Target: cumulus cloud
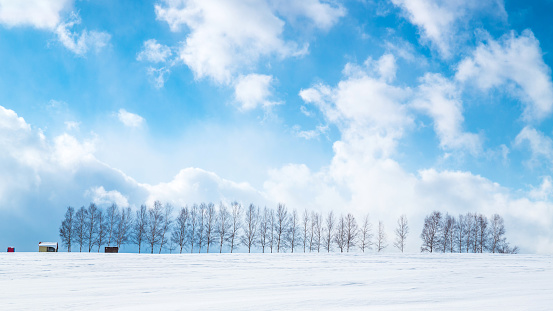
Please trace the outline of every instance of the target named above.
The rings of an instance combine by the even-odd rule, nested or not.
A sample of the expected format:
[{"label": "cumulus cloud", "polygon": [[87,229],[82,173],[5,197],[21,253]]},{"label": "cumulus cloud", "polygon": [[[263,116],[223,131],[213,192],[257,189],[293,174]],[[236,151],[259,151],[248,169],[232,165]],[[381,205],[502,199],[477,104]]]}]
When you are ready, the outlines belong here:
[{"label": "cumulus cloud", "polygon": [[503,1],[489,0],[482,1],[478,0],[455,1],[439,0],[392,0],[393,4],[401,9],[407,18],[411,23],[419,28],[423,41],[428,41],[439,51],[441,55],[447,58],[451,56],[455,42],[461,40],[462,35],[458,32],[467,28],[472,17],[479,14],[483,14],[495,16],[505,17],[506,13],[504,8]]},{"label": "cumulus cloud", "polygon": [[477,134],[463,132],[462,125],[464,120],[462,103],[458,86],[453,82],[445,78],[439,74],[426,74],[421,80],[412,104],[414,108],[422,111],[432,117],[434,121],[434,129],[440,140],[441,147],[447,149],[464,149],[475,155],[481,152],[482,146],[481,138]]},{"label": "cumulus cloud", "polygon": [[295,125],[293,128],[295,135],[304,139],[309,140],[314,139],[319,137],[320,135],[325,134],[328,132],[329,126],[327,125],[318,125],[312,130],[301,130],[301,128],[299,125]]},{"label": "cumulus cloud", "polygon": [[271,85],[273,81],[273,77],[268,75],[252,74],[238,77],[235,86],[235,100],[239,103],[242,110],[249,110],[254,109],[259,106],[266,108],[280,104],[279,102],[271,101],[272,94]]},{"label": "cumulus cloud", "polygon": [[107,45],[111,37],[107,32],[101,32],[84,30],[80,33],[71,31],[71,28],[76,25],[80,24],[81,20],[79,16],[73,13],[68,21],[66,22],[59,23],[54,30],[60,42],[68,49],[78,55],[84,55],[90,50],[99,51]]},{"label": "cumulus cloud", "polygon": [[531,157],[529,161],[530,166],[535,166],[543,161],[549,165],[553,164],[553,140],[545,135],[541,132],[530,126],[525,126],[519,133],[516,137],[514,142],[516,147],[521,147],[525,145],[528,145],[531,153]]},{"label": "cumulus cloud", "polygon": [[137,56],[137,60],[142,61],[146,61],[156,63],[166,62],[172,54],[171,49],[167,46],[163,45],[159,43],[154,39],[150,39],[144,42],[143,47],[139,54]]},{"label": "cumulus cloud", "polygon": [[40,29],[45,29],[52,30],[60,23],[62,11],[69,9],[73,3],[73,0],[51,0],[47,1],[41,0],[0,0],[0,24],[6,25],[7,27],[24,26],[31,26]]},{"label": "cumulus cloud", "polygon": [[275,0],[271,2],[277,11],[277,12],[289,19],[293,20],[304,17],[308,19],[317,27],[326,31],[336,24],[341,17],[345,16],[346,12],[344,7],[334,2],[329,1],[309,0],[300,1],[290,0]]},{"label": "cumulus cloud", "polygon": [[101,205],[108,205],[115,204],[121,207],[125,207],[129,206],[128,199],[117,190],[106,191],[102,185],[98,187],[94,187],[90,189],[85,192],[85,196],[89,197],[94,204]]},{"label": "cumulus cloud", "polygon": [[139,127],[145,122],[144,118],[137,114],[132,113],[127,111],[124,109],[120,109],[118,112],[117,116],[120,122],[122,122],[125,126],[130,127]]},{"label": "cumulus cloud", "polygon": [[517,36],[513,33],[505,36],[497,41],[490,38],[485,43],[481,43],[470,56],[466,58],[459,64],[456,77],[460,81],[475,85],[482,90],[488,90],[492,88],[509,87],[513,86],[516,90],[514,95],[526,104],[523,117],[527,121],[540,121],[549,116],[553,110],[553,84],[551,78],[551,69],[545,64],[539,42],[530,30],[525,30],[521,35]]},{"label": "cumulus cloud", "polygon": [[267,1],[209,0],[166,0],[155,6],[157,19],[167,22],[172,31],[180,31],[183,26],[187,27],[190,32],[179,49],[178,56],[194,73],[197,78],[209,77],[219,83],[230,83],[232,78],[240,69],[252,67],[261,57],[275,55],[281,57],[291,56],[301,51],[294,42],[287,42],[282,37],[284,22],[275,15]]}]

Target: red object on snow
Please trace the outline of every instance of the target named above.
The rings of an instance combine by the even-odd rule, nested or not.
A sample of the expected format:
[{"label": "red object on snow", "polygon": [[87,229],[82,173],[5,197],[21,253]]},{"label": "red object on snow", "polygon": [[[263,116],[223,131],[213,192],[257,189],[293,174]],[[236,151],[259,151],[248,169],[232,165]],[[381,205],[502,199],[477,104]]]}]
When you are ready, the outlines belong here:
[{"label": "red object on snow", "polygon": [[15,248],[13,247],[8,247],[7,250],[7,252],[15,252]]}]

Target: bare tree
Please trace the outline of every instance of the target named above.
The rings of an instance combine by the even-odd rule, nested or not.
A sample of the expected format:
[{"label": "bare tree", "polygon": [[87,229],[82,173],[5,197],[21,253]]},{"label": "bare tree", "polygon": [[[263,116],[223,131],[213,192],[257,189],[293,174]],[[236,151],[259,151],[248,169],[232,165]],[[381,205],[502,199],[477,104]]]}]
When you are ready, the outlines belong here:
[{"label": "bare tree", "polygon": [[173,223],[172,217],[173,207],[170,203],[166,203],[163,208],[163,217],[162,224],[160,232],[160,244],[159,253],[160,255],[163,248],[163,247],[167,241],[165,237],[167,233],[171,231],[172,221]]},{"label": "bare tree", "polygon": [[478,245],[480,254],[481,252],[482,254],[484,250],[487,249],[489,240],[488,223],[487,217],[485,215],[479,214],[477,223],[478,225],[478,234],[479,240]]},{"label": "bare tree", "polygon": [[74,221],[75,211],[73,207],[69,206],[65,214],[65,217],[59,229],[60,238],[62,242],[62,246],[63,245],[67,247],[68,252],[71,252],[71,248],[72,240],[74,233],[73,229],[74,225]]},{"label": "bare tree", "polygon": [[107,208],[106,212],[107,232],[107,245],[111,247],[111,243],[115,240],[114,237],[116,229],[118,218],[120,217],[119,213],[119,209],[117,205],[115,203],[113,204]]},{"label": "bare tree", "polygon": [[291,254],[292,252],[293,254],[295,245],[297,242],[299,234],[297,233],[299,232],[298,228],[299,222],[299,218],[296,210],[294,209],[290,215],[289,223],[290,225],[290,232],[289,237],[291,249]]},{"label": "bare tree", "polygon": [[327,216],[325,224],[325,234],[324,238],[325,248],[328,252],[330,252],[332,244],[332,240],[334,235],[334,227],[335,223],[334,212],[330,211]]},{"label": "bare tree", "polygon": [[311,212],[311,217],[310,215],[311,220],[310,225],[308,229],[309,233],[309,251],[311,252],[315,249],[314,244],[315,238],[316,214],[315,212]]},{"label": "bare tree", "polygon": [[235,244],[235,240],[239,240],[239,232],[241,225],[241,217],[242,209],[241,205],[237,202],[233,202],[231,205],[231,218],[230,229],[228,237],[228,240],[230,244],[230,249],[231,253],[233,252]]},{"label": "bare tree", "polygon": [[215,236],[214,231],[215,233],[216,221],[216,209],[214,204],[210,202],[207,206],[206,213],[206,243],[207,249],[206,247],[206,252],[209,253],[209,249],[211,244],[214,242]]},{"label": "bare tree", "polygon": [[105,216],[102,210],[103,209],[98,209],[97,216],[97,222],[98,224],[97,231],[95,239],[94,244],[98,246],[98,254],[100,251],[101,246],[105,244],[105,242],[107,235],[107,228],[109,224],[108,224]]},{"label": "bare tree", "polygon": [[265,248],[268,242],[270,231],[269,233],[270,221],[270,213],[266,206],[265,205],[263,212],[260,216],[259,233],[259,245],[260,245],[262,249],[262,253],[266,252],[265,251]]},{"label": "bare tree", "polygon": [[386,244],[387,238],[387,236],[385,232],[384,226],[382,222],[383,221],[379,221],[378,233],[377,237],[377,241],[376,245],[378,253],[379,252],[383,250],[383,249],[387,247],[387,242]]},{"label": "bare tree", "polygon": [[349,252],[350,247],[354,246],[357,239],[358,231],[358,226],[354,216],[350,213],[349,212],[346,216],[346,251]]},{"label": "bare tree", "polygon": [[323,223],[322,214],[316,213],[316,223],[314,228],[316,233],[315,234],[315,243],[317,250],[317,252],[320,252],[321,244],[322,244],[323,232],[323,226],[322,221]]},{"label": "bare tree", "polygon": [[148,210],[148,220],[146,226],[146,233],[145,237],[150,247],[151,253],[153,255],[155,245],[159,244],[161,240],[161,237],[164,218],[162,206],[161,202],[155,200],[153,208]]},{"label": "bare tree", "polygon": [[83,206],[75,213],[75,217],[74,228],[73,230],[75,234],[75,241],[79,246],[79,252],[82,252],[82,248],[85,243],[86,237],[86,227],[87,211]]},{"label": "bare tree", "polygon": [[409,232],[409,228],[407,218],[405,214],[404,214],[399,217],[399,218],[397,222],[397,227],[395,231],[396,239],[394,243],[394,246],[400,250],[403,254],[406,243],[406,239]]},{"label": "bare tree", "polygon": [[505,236],[505,229],[504,222],[503,218],[499,215],[495,213],[492,217],[490,225],[491,225],[490,230],[491,234],[490,245],[490,249],[492,253],[496,253],[501,243],[504,243],[505,239],[504,234]]},{"label": "bare tree", "polygon": [[92,248],[95,244],[96,240],[96,235],[98,231],[99,227],[98,216],[99,211],[97,207],[94,203],[90,203],[89,207],[87,208],[86,219],[86,240],[88,244],[88,251],[91,252]]},{"label": "bare tree", "polygon": [[138,250],[141,254],[141,247],[146,235],[146,228],[148,224],[148,211],[146,205],[141,205],[140,209],[136,211],[136,220],[134,224],[134,232],[133,237],[134,243],[138,245]]},{"label": "bare tree", "polygon": [[456,242],[457,230],[458,226],[457,225],[457,221],[454,216],[451,216],[450,221],[451,221],[451,225],[450,234],[448,235],[449,243],[448,241],[449,249],[450,253],[453,253],[456,248]]},{"label": "bare tree", "polygon": [[460,214],[457,222],[456,223],[456,230],[455,228],[456,236],[456,244],[458,248],[459,253],[462,253],[464,243],[465,239],[464,232],[465,234],[465,222],[464,215]]},{"label": "bare tree", "polygon": [[190,253],[192,253],[194,249],[194,243],[196,238],[197,220],[198,208],[197,204],[194,204],[190,210],[190,216],[189,214],[190,220],[190,228],[188,238],[190,245]]},{"label": "bare tree", "polygon": [[197,233],[198,253],[200,253],[202,248],[203,243],[205,240],[205,227],[206,211],[207,207],[205,203],[201,203],[198,210],[197,215]]},{"label": "bare tree", "polygon": [[129,242],[132,231],[132,226],[133,222],[132,217],[132,210],[129,206],[125,209],[122,209],[120,213],[116,222],[115,239],[116,245],[119,249],[123,244],[127,244]]},{"label": "bare tree", "polygon": [[454,223],[453,219],[447,212],[440,226],[440,231],[441,235],[439,236],[439,240],[441,245],[441,249],[444,254],[448,249],[450,241],[451,241],[450,236],[452,236],[452,232]]},{"label": "bare tree", "polygon": [[276,227],[275,227],[277,238],[277,253],[280,252],[281,247],[284,247],[284,243],[289,225],[289,221],[288,212],[284,204],[279,203],[277,207],[276,218]]},{"label": "bare tree", "polygon": [[274,240],[275,236],[276,219],[275,214],[273,209],[270,209],[269,220],[270,218],[270,226],[269,231],[270,229],[269,242],[270,252],[273,253]]},{"label": "bare tree", "polygon": [[227,240],[231,222],[230,221],[230,215],[226,206],[221,202],[219,208],[218,214],[217,231],[219,237],[220,247],[220,253],[222,253],[222,249],[225,241]]},{"label": "bare tree", "polygon": [[336,244],[342,253],[344,249],[346,244],[346,222],[343,216],[341,215],[338,221],[336,230],[335,231],[335,235],[334,239]]},{"label": "bare tree", "polygon": [[248,253],[250,253],[252,248],[256,243],[257,231],[258,227],[259,215],[259,210],[254,204],[250,204],[246,210],[245,215],[245,220],[243,228],[244,233],[241,237],[241,241],[243,245],[245,245],[248,249]]},{"label": "bare tree", "polygon": [[172,231],[171,241],[175,244],[179,246],[179,253],[183,254],[182,253],[184,247],[186,243],[186,239],[188,226],[189,216],[189,211],[188,206],[181,208],[177,217],[175,220],[175,225],[173,233]]},{"label": "bare tree", "polygon": [[471,245],[473,245],[472,234],[474,226],[474,222],[473,219],[474,219],[471,213],[467,213],[465,216],[464,221],[464,231],[465,241],[466,251],[468,254],[471,248]]},{"label": "bare tree", "polygon": [[365,249],[370,249],[372,244],[372,240],[373,236],[372,231],[372,224],[370,223],[369,214],[366,214],[364,218],[363,223],[360,229],[360,237],[359,246],[363,253],[364,251],[365,253]]},{"label": "bare tree", "polygon": [[434,211],[433,213],[425,218],[423,230],[421,234],[421,238],[423,241],[421,248],[421,252],[426,251],[432,253],[435,249],[438,243],[439,237],[438,237],[440,230],[442,215],[440,211]]},{"label": "bare tree", "polygon": [[309,213],[307,209],[305,209],[302,219],[303,237],[303,249],[304,253],[306,252],[306,248],[308,241],[309,232],[310,226],[310,218]]}]

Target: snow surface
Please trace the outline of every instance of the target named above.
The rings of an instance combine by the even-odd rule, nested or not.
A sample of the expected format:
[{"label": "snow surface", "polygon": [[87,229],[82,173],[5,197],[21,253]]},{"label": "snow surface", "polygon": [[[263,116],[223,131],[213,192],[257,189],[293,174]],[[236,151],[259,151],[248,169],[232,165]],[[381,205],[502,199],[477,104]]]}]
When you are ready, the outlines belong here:
[{"label": "snow surface", "polygon": [[553,256],[527,255],[460,254],[338,254],[192,254],[174,255],[62,253],[0,253],[0,310],[56,310],[60,309],[97,310],[103,309],[124,310],[430,310],[553,310]]}]

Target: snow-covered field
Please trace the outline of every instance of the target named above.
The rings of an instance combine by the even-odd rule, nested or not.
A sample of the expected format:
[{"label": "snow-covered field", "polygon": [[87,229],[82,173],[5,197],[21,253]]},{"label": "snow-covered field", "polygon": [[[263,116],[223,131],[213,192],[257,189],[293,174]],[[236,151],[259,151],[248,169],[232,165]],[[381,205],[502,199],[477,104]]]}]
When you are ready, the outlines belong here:
[{"label": "snow-covered field", "polygon": [[61,309],[90,310],[118,309],[127,310],[430,310],[553,310],[553,257],[536,255],[448,254],[261,254],[209,254],[163,255],[64,253],[1,253],[0,258],[0,310],[39,310]]}]

